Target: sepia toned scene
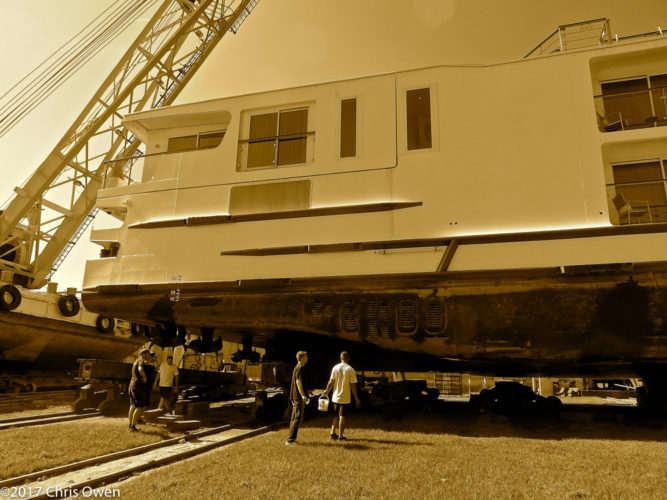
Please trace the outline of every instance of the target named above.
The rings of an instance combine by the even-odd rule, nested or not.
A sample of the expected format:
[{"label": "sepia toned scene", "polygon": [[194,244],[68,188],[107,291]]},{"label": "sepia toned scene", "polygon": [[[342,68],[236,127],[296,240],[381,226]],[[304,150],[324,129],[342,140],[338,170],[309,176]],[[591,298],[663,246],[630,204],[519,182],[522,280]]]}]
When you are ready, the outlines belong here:
[{"label": "sepia toned scene", "polygon": [[657,0],[623,1],[361,0],[27,0],[0,6],[1,63],[0,92],[0,412],[0,498],[452,499],[663,499],[667,490],[667,33],[667,4]]}]

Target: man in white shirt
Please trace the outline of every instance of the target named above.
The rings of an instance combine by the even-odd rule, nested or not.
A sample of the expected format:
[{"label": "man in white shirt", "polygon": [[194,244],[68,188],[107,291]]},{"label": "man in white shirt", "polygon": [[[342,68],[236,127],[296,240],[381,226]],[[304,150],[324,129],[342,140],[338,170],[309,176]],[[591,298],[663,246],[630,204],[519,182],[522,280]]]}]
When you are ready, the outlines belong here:
[{"label": "man in white shirt", "polygon": [[346,440],[343,434],[345,426],[345,417],[351,405],[353,395],[358,408],[361,404],[358,396],[356,384],[357,380],[355,370],[348,364],[350,357],[349,352],[343,351],[340,356],[341,362],[335,366],[332,370],[330,379],[326,388],[322,394],[323,397],[328,395],[329,391],[333,388],[333,393],[332,398],[334,413],[330,435],[331,439]]},{"label": "man in white shirt", "polygon": [[176,397],[175,397],[178,391],[178,369],[173,363],[173,356],[168,356],[165,361],[160,366],[158,375],[155,381],[155,387],[159,386],[161,399],[158,408],[161,409],[165,408],[169,412],[173,413],[175,405]]}]

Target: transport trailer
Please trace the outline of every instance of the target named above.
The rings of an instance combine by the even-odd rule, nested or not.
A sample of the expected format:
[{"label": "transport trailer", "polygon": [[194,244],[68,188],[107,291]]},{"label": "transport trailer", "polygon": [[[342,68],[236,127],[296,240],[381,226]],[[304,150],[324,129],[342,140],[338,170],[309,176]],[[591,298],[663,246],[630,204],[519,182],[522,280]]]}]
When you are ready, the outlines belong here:
[{"label": "transport trailer", "polygon": [[[128,388],[131,376],[132,363],[98,359],[80,359],[78,380],[84,384],[81,389],[79,398],[73,403],[73,408],[77,413],[89,408],[98,408],[103,415],[108,415],[127,408],[128,402]],[[246,394],[249,387],[246,375],[239,371],[207,371],[201,370],[179,369],[179,386],[186,389],[187,394],[200,400],[211,401],[227,399],[239,394]],[[151,403],[155,402],[156,407],[159,400],[158,392],[152,391]],[[151,384],[155,381],[152,375]]]}]

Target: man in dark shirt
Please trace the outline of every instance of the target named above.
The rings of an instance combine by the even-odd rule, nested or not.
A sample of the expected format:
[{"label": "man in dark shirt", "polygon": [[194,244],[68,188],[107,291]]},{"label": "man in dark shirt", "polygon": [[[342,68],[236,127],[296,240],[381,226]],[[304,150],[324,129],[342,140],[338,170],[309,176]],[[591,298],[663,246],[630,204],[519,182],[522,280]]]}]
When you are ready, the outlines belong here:
[{"label": "man in dark shirt", "polygon": [[288,438],[285,444],[292,445],[296,440],[299,426],[303,420],[305,406],[309,400],[309,398],[303,384],[302,373],[302,369],[308,360],[307,352],[303,351],[299,351],[296,356],[298,362],[294,369],[292,377],[290,392],[290,402],[292,410]]}]

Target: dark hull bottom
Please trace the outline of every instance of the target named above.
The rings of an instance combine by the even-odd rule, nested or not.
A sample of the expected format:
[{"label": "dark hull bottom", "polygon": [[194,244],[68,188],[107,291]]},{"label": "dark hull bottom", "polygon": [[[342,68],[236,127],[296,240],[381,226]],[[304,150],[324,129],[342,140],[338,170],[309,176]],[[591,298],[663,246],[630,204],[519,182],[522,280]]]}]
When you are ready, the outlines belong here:
[{"label": "dark hull bottom", "polygon": [[71,322],[0,310],[0,361],[10,367],[20,368],[22,370],[57,370],[63,372],[78,369],[78,358],[87,357],[120,360],[131,354],[141,347],[145,340],[140,338],[123,337],[101,333],[94,327]]},{"label": "dark hull bottom", "polygon": [[638,374],[642,376],[660,376],[667,365],[667,262],[646,264],[503,271],[429,273],[396,275],[254,280],[246,281],[170,284],[101,286],[83,291],[83,300],[88,310],[141,323],[185,327],[191,333],[202,327],[214,328],[223,339],[265,347],[270,358],[293,362],[295,351],[303,349],[329,368],[341,349],[352,351],[356,369],[431,370],[512,375],[565,375]]}]

